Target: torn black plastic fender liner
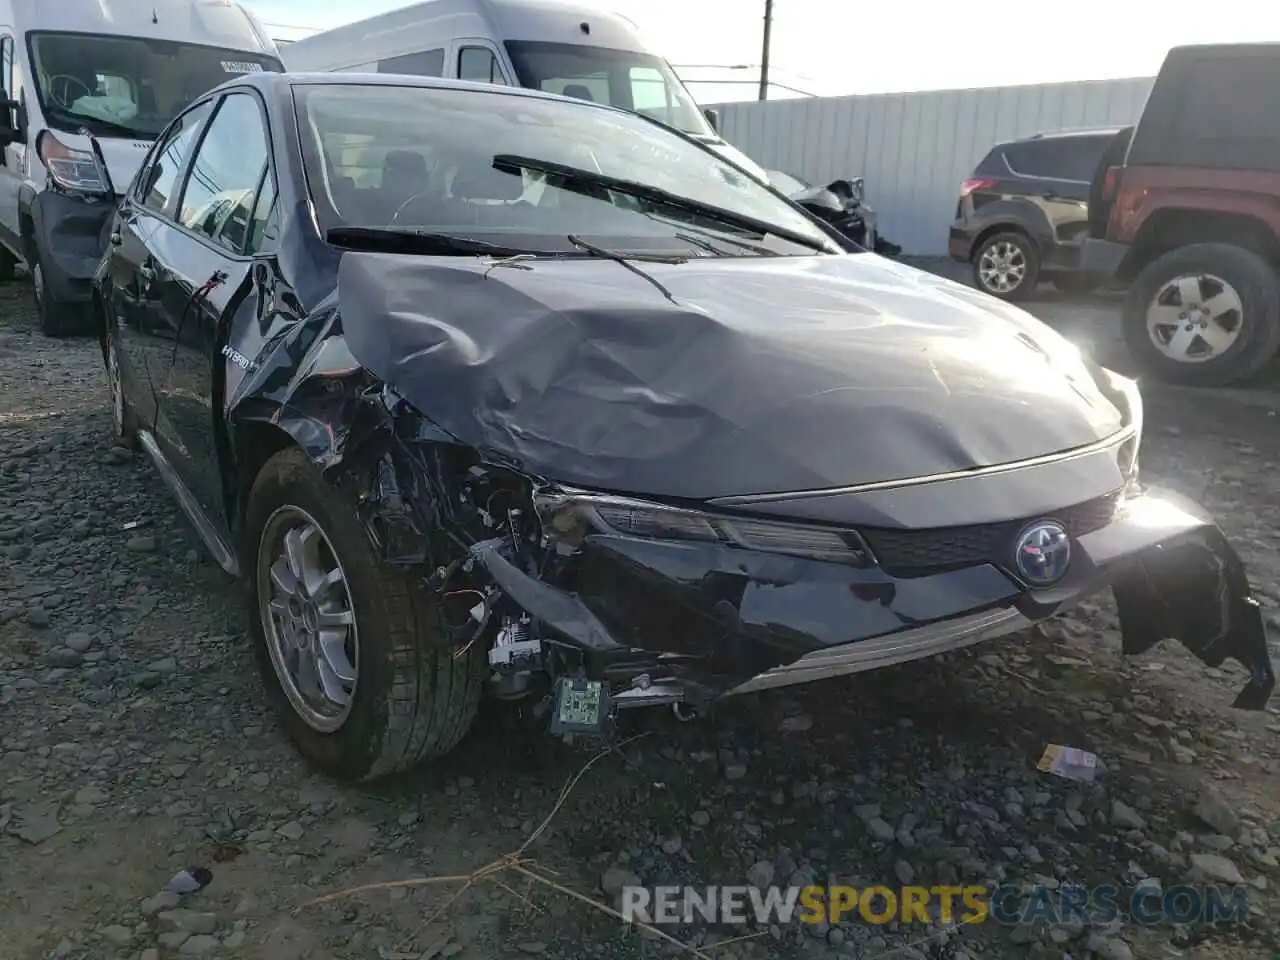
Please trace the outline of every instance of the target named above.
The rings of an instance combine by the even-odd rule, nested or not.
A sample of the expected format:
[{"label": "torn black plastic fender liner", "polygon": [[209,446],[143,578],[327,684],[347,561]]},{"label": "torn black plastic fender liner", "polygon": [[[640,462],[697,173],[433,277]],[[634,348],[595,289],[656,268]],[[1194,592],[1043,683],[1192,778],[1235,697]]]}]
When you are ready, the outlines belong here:
[{"label": "torn black plastic fender liner", "polygon": [[498,541],[487,541],[473,546],[472,553],[483,564],[501,589],[515,602],[536,618],[585,650],[593,652],[614,651],[628,648],[612,637],[607,629],[579,599],[566,592],[543,583],[521,571],[498,553]]},{"label": "torn black plastic fender liner", "polygon": [[1116,572],[1112,584],[1119,612],[1124,654],[1136,656],[1166,638],[1176,639],[1210,667],[1218,667],[1228,658],[1237,660],[1250,673],[1250,680],[1232,704],[1236,709],[1263,710],[1276,684],[1261,608],[1251,594],[1244,565],[1223,534],[1215,528],[1203,528],[1191,537],[1151,550]]}]

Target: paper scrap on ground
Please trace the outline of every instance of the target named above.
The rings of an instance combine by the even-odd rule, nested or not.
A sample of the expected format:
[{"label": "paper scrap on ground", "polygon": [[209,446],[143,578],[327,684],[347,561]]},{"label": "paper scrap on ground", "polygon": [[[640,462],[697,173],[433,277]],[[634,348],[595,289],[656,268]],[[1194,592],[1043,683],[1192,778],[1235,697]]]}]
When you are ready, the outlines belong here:
[{"label": "paper scrap on ground", "polygon": [[1075,781],[1093,782],[1097,774],[1098,760],[1096,754],[1076,748],[1053,744],[1048,744],[1038,764],[1038,770]]}]

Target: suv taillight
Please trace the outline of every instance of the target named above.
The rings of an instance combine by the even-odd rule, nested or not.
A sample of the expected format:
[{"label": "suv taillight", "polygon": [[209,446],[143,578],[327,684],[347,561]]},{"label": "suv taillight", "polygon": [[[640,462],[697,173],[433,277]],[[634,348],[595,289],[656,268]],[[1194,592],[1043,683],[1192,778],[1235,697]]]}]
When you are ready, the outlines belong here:
[{"label": "suv taillight", "polygon": [[989,189],[996,185],[996,180],[989,178],[968,178],[962,182],[960,195],[961,199],[967,197],[976,191]]},{"label": "suv taillight", "polygon": [[1123,169],[1122,167],[1116,166],[1112,166],[1107,168],[1104,178],[1102,188],[1102,199],[1104,203],[1109,203],[1113,202],[1117,194]]}]

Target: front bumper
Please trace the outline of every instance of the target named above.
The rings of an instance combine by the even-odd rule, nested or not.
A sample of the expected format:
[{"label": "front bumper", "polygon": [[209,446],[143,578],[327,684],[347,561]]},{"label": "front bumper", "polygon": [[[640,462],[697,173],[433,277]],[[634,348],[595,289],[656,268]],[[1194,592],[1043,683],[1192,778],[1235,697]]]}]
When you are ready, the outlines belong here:
[{"label": "front bumper", "polygon": [[1242,561],[1202,508],[1170,492],[1152,490],[1124,502],[1108,524],[1073,538],[1073,560],[1067,575],[1050,589],[1030,589],[998,562],[930,572],[862,568],[709,544],[661,542],[608,535],[589,536],[583,545],[583,561],[573,593],[531,578],[490,550],[480,553],[493,577],[515,601],[589,656],[605,679],[610,661],[635,660],[638,651],[658,658],[670,675],[722,694],[736,694],[864,671],[926,657],[1018,631],[1070,608],[1077,600],[1110,586],[1119,607],[1123,653],[1140,654],[1164,638],[1176,638],[1211,668],[1231,657],[1246,667],[1250,680],[1233,705],[1254,711],[1265,706],[1275,682],[1261,610],[1251,596]]},{"label": "front bumper", "polygon": [[91,299],[93,278],[105,250],[105,231],[115,207],[113,202],[104,198],[89,198],[65,194],[52,189],[47,189],[30,197],[29,205],[33,226],[31,242],[35,244],[42,267],[47,295],[51,300],[65,304],[86,303]]}]

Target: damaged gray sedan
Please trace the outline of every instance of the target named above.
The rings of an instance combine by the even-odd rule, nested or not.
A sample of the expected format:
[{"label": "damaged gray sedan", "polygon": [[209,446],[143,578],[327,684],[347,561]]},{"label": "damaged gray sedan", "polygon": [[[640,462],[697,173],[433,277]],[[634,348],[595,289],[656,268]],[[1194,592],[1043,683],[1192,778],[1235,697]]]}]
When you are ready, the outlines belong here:
[{"label": "damaged gray sedan", "polygon": [[1249,673],[1235,706],[1261,710],[1275,685],[1261,616],[1239,558],[1199,506],[1139,484],[1142,402],[1134,383],[1096,366],[1027,313],[963,287],[840,245],[838,236],[791,202],[681,134],[636,114],[524,90],[392,76],[247,74],[203,96],[160,137],[116,215],[95,290],[119,441],[143,447],[221,565],[247,583],[253,641],[265,682],[302,754],[336,777],[367,781],[453,749],[486,698],[526,699],[554,733],[607,735],[619,709],[660,705],[690,716],[726,696],[879,668],[1019,631],[1104,588],[1116,593],[1126,654],[1174,637],[1213,667],[1232,657]]}]

